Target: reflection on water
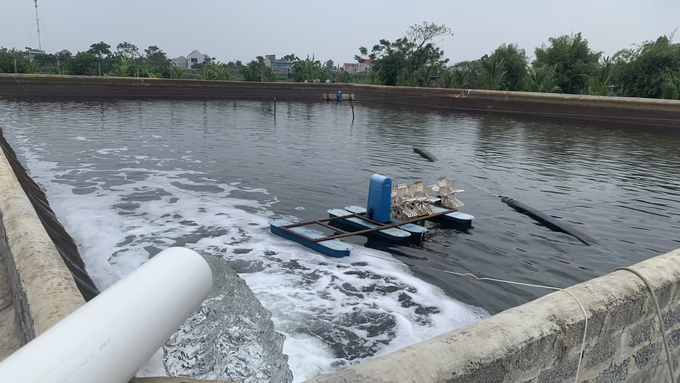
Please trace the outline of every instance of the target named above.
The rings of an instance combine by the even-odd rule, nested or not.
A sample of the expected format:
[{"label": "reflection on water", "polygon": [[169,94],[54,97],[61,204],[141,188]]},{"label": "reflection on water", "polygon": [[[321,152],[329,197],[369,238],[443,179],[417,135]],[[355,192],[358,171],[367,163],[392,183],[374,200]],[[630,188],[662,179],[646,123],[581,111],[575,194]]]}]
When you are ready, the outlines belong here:
[{"label": "reflection on water", "polygon": [[[84,103],[24,103],[0,102],[0,123],[8,139],[29,162],[52,163],[47,169],[55,176],[38,181],[68,186],[58,191],[86,196],[128,188],[131,192],[111,205],[121,215],[142,218],[165,208],[177,198],[172,187],[205,199],[204,211],[228,202],[244,212],[309,220],[325,216],[326,208],[365,203],[369,176],[376,172],[392,177],[395,183],[434,182],[439,175],[458,179],[457,186],[467,191],[459,196],[466,204],[462,210],[478,217],[473,228],[464,231],[433,225],[426,241],[421,246],[393,247],[383,243],[368,243],[409,265],[416,276],[443,289],[450,297],[495,313],[545,294],[542,290],[475,282],[440,272],[445,269],[531,283],[565,287],[680,247],[680,161],[680,136],[677,132],[584,122],[532,119],[514,115],[477,114],[357,105],[354,122],[349,104],[278,102],[276,120],[272,102],[230,101],[131,101]],[[561,219],[604,243],[590,248],[571,236],[548,229],[500,202],[498,195],[509,196]],[[246,226],[262,224],[243,220],[229,245],[213,247],[232,255],[234,263],[250,256],[250,249],[239,248],[239,229],[252,237]],[[362,312],[362,319],[349,311],[335,321],[375,321],[396,326],[383,312]],[[227,230],[214,227],[174,241],[191,243],[206,235],[225,236]],[[440,160],[431,164],[411,151],[413,146],[423,146]],[[338,331],[326,329],[334,320],[314,324],[329,337]],[[376,348],[353,347],[359,358],[374,353]],[[349,352],[339,345],[335,356],[346,358]],[[168,220],[178,213],[168,210]],[[140,185],[153,179],[156,184]],[[373,331],[369,326],[360,331]]]}]

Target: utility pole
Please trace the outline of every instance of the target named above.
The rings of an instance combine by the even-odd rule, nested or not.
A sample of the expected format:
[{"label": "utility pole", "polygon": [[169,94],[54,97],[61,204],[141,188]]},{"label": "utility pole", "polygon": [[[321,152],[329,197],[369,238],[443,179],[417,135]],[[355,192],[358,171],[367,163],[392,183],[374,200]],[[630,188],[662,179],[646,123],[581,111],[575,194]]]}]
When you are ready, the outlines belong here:
[{"label": "utility pole", "polygon": [[36,20],[38,37],[39,45],[39,50],[41,50],[42,51],[40,35],[39,21],[38,14],[38,7],[37,0],[34,0],[35,4],[36,16]]}]

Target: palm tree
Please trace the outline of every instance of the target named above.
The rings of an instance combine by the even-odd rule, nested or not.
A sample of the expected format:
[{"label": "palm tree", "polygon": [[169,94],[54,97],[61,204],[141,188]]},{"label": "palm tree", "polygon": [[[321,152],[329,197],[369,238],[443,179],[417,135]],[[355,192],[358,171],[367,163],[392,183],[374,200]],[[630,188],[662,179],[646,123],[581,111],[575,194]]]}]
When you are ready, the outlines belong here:
[{"label": "palm tree", "polygon": [[470,71],[466,69],[467,70],[455,70],[454,73],[454,83],[456,88],[460,88],[461,89],[465,88],[469,88],[470,84]]},{"label": "palm tree", "polygon": [[664,76],[664,98],[680,100],[680,73],[676,73],[669,68],[666,68],[667,71]]},{"label": "palm tree", "polygon": [[334,76],[333,75],[329,67],[325,66],[322,66],[319,71],[319,76],[317,76],[321,79],[328,80],[332,78]]},{"label": "palm tree", "polygon": [[372,68],[368,71],[367,76],[367,83],[373,85],[382,85],[384,84],[383,73],[381,69],[378,69]]},{"label": "palm tree", "polygon": [[37,72],[39,66],[37,62],[35,61],[33,61],[27,60],[25,64],[26,69],[27,73],[31,73],[32,74]]},{"label": "palm tree", "polygon": [[119,63],[114,63],[113,68],[112,75],[120,77],[129,77],[131,73],[133,61],[126,58],[125,56],[121,55]]},{"label": "palm tree", "polygon": [[338,82],[343,83],[351,83],[352,81],[352,74],[348,72],[344,71],[338,75]]},{"label": "palm tree", "polygon": [[402,68],[398,70],[398,75],[396,83],[397,86],[401,86],[416,87],[422,84],[423,80],[423,76],[420,70],[411,71],[409,68]]},{"label": "palm tree", "polygon": [[504,79],[506,73],[502,66],[503,59],[497,60],[493,56],[489,58],[481,61],[482,70],[484,74],[484,81],[486,89],[495,90],[502,90],[505,88]]},{"label": "palm tree", "polygon": [[205,65],[206,75],[206,80],[213,80],[230,81],[232,78],[231,73],[225,64],[218,62],[210,62]]},{"label": "palm tree", "polygon": [[180,79],[183,75],[185,73],[184,69],[177,67],[173,67],[172,70],[172,74],[173,78],[178,79]]},{"label": "palm tree", "polygon": [[322,66],[321,61],[315,60],[314,54],[311,59],[307,56],[306,60],[296,60],[293,65],[301,69],[305,81],[313,81],[321,76]]},{"label": "palm tree", "polygon": [[261,69],[262,73],[261,74],[261,81],[264,82],[276,82],[278,81],[278,77],[276,73],[273,69],[273,68],[265,66],[262,66]]},{"label": "palm tree", "polygon": [[421,74],[421,76],[422,86],[427,87],[432,87],[433,84],[432,79],[434,76],[436,72],[436,68],[434,65],[430,65],[425,67],[420,70]]},{"label": "palm tree", "polygon": [[613,94],[610,88],[610,85],[614,68],[614,64],[610,57],[605,57],[598,66],[597,71],[598,72],[596,76],[587,76],[588,80],[587,82],[589,93],[602,96],[608,96]]},{"label": "palm tree", "polygon": [[555,66],[547,64],[537,68],[528,68],[529,75],[528,90],[533,92],[552,93],[557,92],[561,89],[556,85],[554,80]]}]

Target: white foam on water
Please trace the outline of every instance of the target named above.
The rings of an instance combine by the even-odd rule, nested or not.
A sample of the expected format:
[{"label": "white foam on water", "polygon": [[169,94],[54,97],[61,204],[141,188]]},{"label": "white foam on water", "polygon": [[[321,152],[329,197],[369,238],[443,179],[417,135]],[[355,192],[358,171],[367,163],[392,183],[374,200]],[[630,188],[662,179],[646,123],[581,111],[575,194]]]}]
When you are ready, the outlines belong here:
[{"label": "white foam on water", "polygon": [[[297,382],[390,352],[475,321],[487,315],[483,310],[464,305],[448,297],[440,290],[413,276],[408,267],[387,253],[357,246],[350,257],[337,259],[326,257],[271,234],[267,222],[272,217],[276,198],[263,189],[238,188],[240,182],[218,183],[209,174],[185,170],[159,171],[152,168],[126,168],[105,174],[87,168],[92,157],[81,158],[81,166],[65,169],[43,159],[43,148],[32,146],[30,137],[19,135],[20,149],[32,177],[43,186],[58,217],[77,242],[88,271],[100,288],[105,289],[138,267],[158,251],[171,246],[185,246],[197,251],[220,255],[229,260],[272,315],[276,329],[288,336],[283,348]],[[88,177],[88,184],[96,185],[88,194],[75,194],[73,185],[55,181],[68,174]],[[96,153],[119,157],[128,162],[124,148],[98,149]],[[229,197],[232,191],[258,193],[253,200]],[[106,186],[106,176],[124,181],[114,186]],[[138,158],[146,163],[160,162],[164,159]]]}]

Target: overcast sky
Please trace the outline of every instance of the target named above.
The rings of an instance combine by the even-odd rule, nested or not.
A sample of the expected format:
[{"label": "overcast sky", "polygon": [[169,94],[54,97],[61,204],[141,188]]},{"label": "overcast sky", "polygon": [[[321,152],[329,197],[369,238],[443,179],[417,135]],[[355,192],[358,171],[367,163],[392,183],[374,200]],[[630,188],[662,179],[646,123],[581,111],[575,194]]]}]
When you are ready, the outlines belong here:
[{"label": "overcast sky", "polygon": [[[259,1],[201,0],[178,1],[174,0],[67,0],[53,1],[38,0],[42,48],[50,54],[66,48],[74,53],[87,50],[91,44],[102,41],[114,47],[124,40],[137,45],[141,51],[151,45],[158,45],[170,58],[188,54],[195,49],[225,63],[237,59],[247,62],[259,55],[275,54],[279,57],[292,53],[302,58],[313,55],[322,62],[331,59],[336,63],[352,62],[359,46],[371,47],[383,38],[391,41],[402,36],[409,26],[425,21],[444,24],[452,29],[454,36],[443,39],[441,46],[452,63],[465,60],[473,60],[491,52],[503,43],[517,43],[532,58],[534,48],[548,43],[548,38],[579,32],[588,40],[590,48],[610,56],[621,49],[671,33],[680,26],[680,0],[576,0],[562,1],[540,0],[447,0],[386,1],[366,0],[309,1],[301,0]],[[0,0],[0,46],[8,48],[38,47],[34,0]]]}]

